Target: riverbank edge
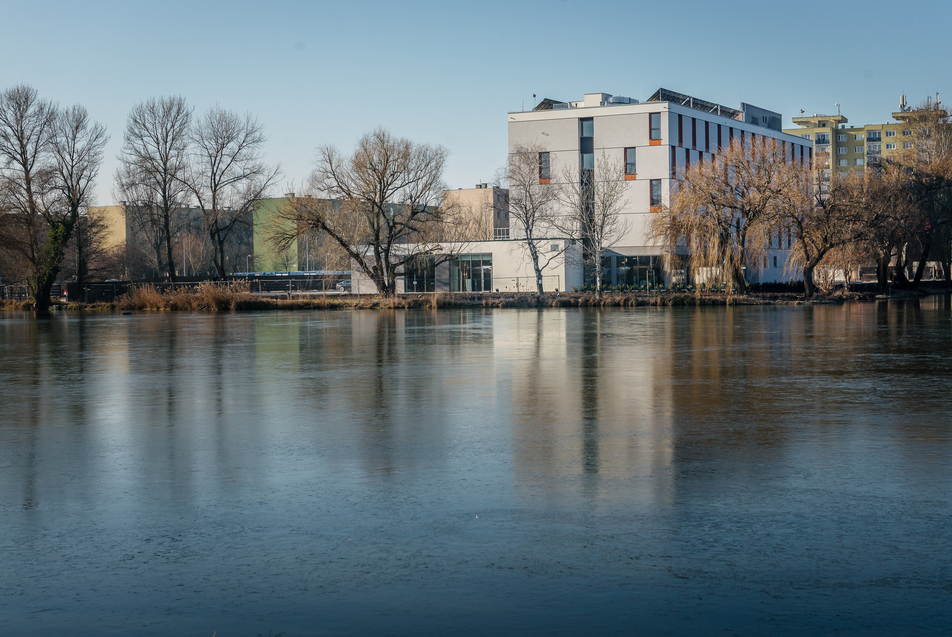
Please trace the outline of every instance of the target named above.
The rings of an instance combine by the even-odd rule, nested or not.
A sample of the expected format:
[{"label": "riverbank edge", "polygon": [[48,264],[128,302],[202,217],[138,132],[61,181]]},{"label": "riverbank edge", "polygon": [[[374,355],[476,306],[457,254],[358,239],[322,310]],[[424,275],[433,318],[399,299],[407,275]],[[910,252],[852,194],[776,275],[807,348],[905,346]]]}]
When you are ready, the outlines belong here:
[{"label": "riverbank edge", "polygon": [[[109,313],[128,311],[191,311],[208,312],[286,310],[408,309],[499,308],[640,307],[839,304],[850,301],[899,300],[949,294],[949,290],[925,288],[915,291],[905,291],[884,295],[865,293],[838,293],[830,295],[820,295],[808,300],[800,293],[752,293],[741,295],[711,292],[608,292],[597,298],[592,292],[526,293],[433,293],[413,295],[399,295],[393,298],[363,295],[336,295],[332,296],[284,298],[263,297],[244,292],[216,294],[213,299],[201,294],[181,294],[166,298],[152,297],[146,301],[126,296],[113,303],[53,303],[52,312]],[[32,303],[28,301],[1,301],[0,311],[32,311]]]}]

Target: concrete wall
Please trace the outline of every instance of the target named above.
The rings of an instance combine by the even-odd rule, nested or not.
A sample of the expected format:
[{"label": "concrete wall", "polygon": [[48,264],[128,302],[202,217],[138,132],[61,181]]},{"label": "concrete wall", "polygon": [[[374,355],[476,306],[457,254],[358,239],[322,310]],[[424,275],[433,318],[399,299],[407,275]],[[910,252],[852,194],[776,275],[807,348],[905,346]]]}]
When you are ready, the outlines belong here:
[{"label": "concrete wall", "polygon": [[475,188],[451,190],[444,191],[443,202],[444,209],[464,217],[461,222],[471,225],[473,230],[472,235],[467,239],[475,241],[489,241],[494,240],[495,230],[499,228],[509,229],[508,198],[508,190],[484,184]]}]

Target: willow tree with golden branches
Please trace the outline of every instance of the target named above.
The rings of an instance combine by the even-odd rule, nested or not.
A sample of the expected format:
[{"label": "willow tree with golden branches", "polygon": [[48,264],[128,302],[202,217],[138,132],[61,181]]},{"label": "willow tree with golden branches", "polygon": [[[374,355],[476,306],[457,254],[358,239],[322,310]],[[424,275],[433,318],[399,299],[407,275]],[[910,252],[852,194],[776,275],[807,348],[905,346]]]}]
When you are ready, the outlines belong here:
[{"label": "willow tree with golden branches", "polygon": [[793,163],[785,157],[784,148],[775,141],[762,138],[757,141],[742,143],[736,141],[711,160],[697,163],[680,172],[678,185],[672,192],[670,204],[649,221],[649,233],[653,240],[666,247],[670,255],[687,254],[687,271],[694,281],[725,286],[729,290],[742,293],[747,292],[746,270],[758,270],[765,261],[775,220],[774,213],[783,200],[782,194],[799,184],[803,173],[792,169]]}]

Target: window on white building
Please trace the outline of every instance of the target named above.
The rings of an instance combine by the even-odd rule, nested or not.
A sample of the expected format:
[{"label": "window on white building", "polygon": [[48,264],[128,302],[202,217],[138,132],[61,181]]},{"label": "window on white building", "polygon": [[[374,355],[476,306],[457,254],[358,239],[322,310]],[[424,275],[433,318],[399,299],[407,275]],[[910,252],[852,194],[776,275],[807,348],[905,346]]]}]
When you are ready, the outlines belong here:
[{"label": "window on white building", "polygon": [[593,118],[585,118],[580,120],[580,137],[589,138],[594,136],[594,125]]},{"label": "window on white building", "polygon": [[864,159],[862,158],[858,158],[854,160],[854,165],[859,166],[863,166],[864,164]]},{"label": "window on white building", "polygon": [[650,129],[650,140],[661,140],[661,113],[652,113],[649,115]]},{"label": "window on white building", "polygon": [[655,179],[650,181],[650,207],[655,208],[661,206],[661,179]]},{"label": "window on white building", "polygon": [[885,136],[888,137],[895,137],[896,135],[896,131],[894,130],[886,130],[885,132]]},{"label": "window on white building", "polygon": [[843,142],[847,141],[847,135],[845,134],[838,134],[837,137],[837,141],[839,142]]},{"label": "window on white building", "polygon": [[859,141],[864,139],[864,135],[862,134],[855,134],[854,137],[855,140]]},{"label": "window on white building", "polygon": [[625,148],[625,174],[634,176],[636,173],[636,148]]},{"label": "window on white building", "polygon": [[855,146],[853,152],[856,153],[863,153],[864,151],[864,147],[862,146]]},{"label": "window on white building", "polygon": [[838,163],[839,166],[847,166],[848,164],[848,160],[846,159],[840,159]]},{"label": "window on white building", "polygon": [[840,146],[838,147],[837,148],[837,154],[845,154],[848,152],[848,148],[844,146]]},{"label": "window on white building", "polygon": [[539,179],[548,181],[550,178],[550,152],[539,152]]},{"label": "window on white building", "polygon": [[896,144],[894,143],[886,143],[885,145],[885,149],[888,150],[892,150],[896,149]]}]

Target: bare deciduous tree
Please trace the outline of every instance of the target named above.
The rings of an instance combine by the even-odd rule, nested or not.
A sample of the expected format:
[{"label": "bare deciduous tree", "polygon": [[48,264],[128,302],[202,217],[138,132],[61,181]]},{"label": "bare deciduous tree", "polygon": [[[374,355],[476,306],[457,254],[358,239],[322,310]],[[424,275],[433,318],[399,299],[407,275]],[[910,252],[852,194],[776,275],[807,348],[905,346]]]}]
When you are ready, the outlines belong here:
[{"label": "bare deciduous tree", "polygon": [[510,219],[523,234],[523,243],[529,255],[536,279],[537,293],[543,293],[543,270],[551,264],[562,258],[563,251],[543,253],[540,249],[540,241],[553,233],[560,233],[558,220],[560,191],[558,185],[549,183],[551,172],[544,176],[540,171],[551,170],[551,165],[540,165],[540,159],[545,151],[539,146],[517,146],[509,156],[505,172],[505,178],[509,191]]},{"label": "bare deciduous tree", "polygon": [[214,249],[213,262],[219,276],[227,276],[225,250],[227,242],[236,236],[239,230],[250,228],[254,201],[267,196],[267,191],[276,183],[280,167],[269,167],[262,161],[262,150],[266,138],[261,124],[249,114],[244,117],[216,106],[210,109],[192,128],[192,165],[186,182],[202,213],[205,231]]},{"label": "bare deciduous tree", "polygon": [[570,166],[563,169],[560,197],[567,214],[557,219],[559,225],[567,235],[580,241],[582,245],[581,256],[585,269],[589,271],[594,282],[596,297],[600,297],[602,288],[602,272],[601,261],[606,250],[610,249],[627,231],[628,226],[621,214],[626,202],[624,196],[625,191],[624,168],[619,162],[613,162],[604,152],[589,172]]},{"label": "bare deciduous tree", "polygon": [[0,153],[2,173],[2,193],[5,211],[5,221],[0,241],[5,249],[18,254],[28,266],[28,283],[34,299],[39,293],[36,271],[40,263],[40,251],[46,235],[46,228],[42,217],[43,199],[52,175],[49,160],[49,147],[56,115],[56,107],[51,103],[40,99],[35,89],[24,84],[3,91],[0,95]]},{"label": "bare deciduous tree", "polygon": [[883,224],[895,205],[895,198],[878,173],[852,174],[846,176],[832,175],[821,183],[822,178],[803,164],[796,163],[789,165],[790,177],[769,222],[770,236],[776,236],[778,248],[784,235],[791,238],[789,267],[797,268],[803,280],[805,295],[808,299],[815,294],[815,272],[821,264],[832,270],[839,264],[846,264],[855,254],[849,247],[868,241]]},{"label": "bare deciduous tree", "polygon": [[[897,262],[896,279],[902,285],[910,284],[912,288],[918,287],[930,255],[937,254],[948,264],[949,238],[952,234],[952,127],[948,120],[948,113],[938,101],[925,103],[903,114],[904,126],[908,126],[912,143],[884,161],[880,169],[887,174],[895,172],[906,197],[906,206],[903,225],[906,235],[895,256]],[[906,280],[905,269],[911,260],[918,262],[911,284]]]},{"label": "bare deciduous tree", "polygon": [[90,120],[84,107],[74,106],[60,111],[52,103],[41,100],[33,87],[21,85],[0,93],[0,155],[3,159],[2,187],[7,207],[19,230],[2,242],[20,252],[30,265],[30,288],[38,313],[49,310],[51,288],[61,268],[66,246],[81,214],[89,204],[92,185],[98,173],[107,137],[103,126]]},{"label": "bare deciduous tree", "polygon": [[119,198],[127,202],[127,213],[134,231],[146,237],[155,252],[157,269],[175,280],[176,271],[173,247],[176,237],[183,230],[182,210],[187,204],[189,192],[186,183],[188,164],[188,147],[192,110],[181,95],[148,99],[134,106],[129,115],[119,158],[121,165],[116,174],[116,181]]},{"label": "bare deciduous tree", "polygon": [[373,280],[380,295],[395,295],[397,275],[423,255],[439,260],[450,259],[456,248],[445,244],[460,237],[465,231],[447,222],[447,213],[440,208],[444,188],[442,178],[448,151],[443,147],[415,143],[407,139],[393,137],[387,130],[380,128],[362,137],[353,153],[346,156],[332,146],[321,146],[306,196],[291,197],[285,213],[274,226],[275,240],[278,249],[286,248],[308,231],[320,231],[339,245],[342,251]]}]

